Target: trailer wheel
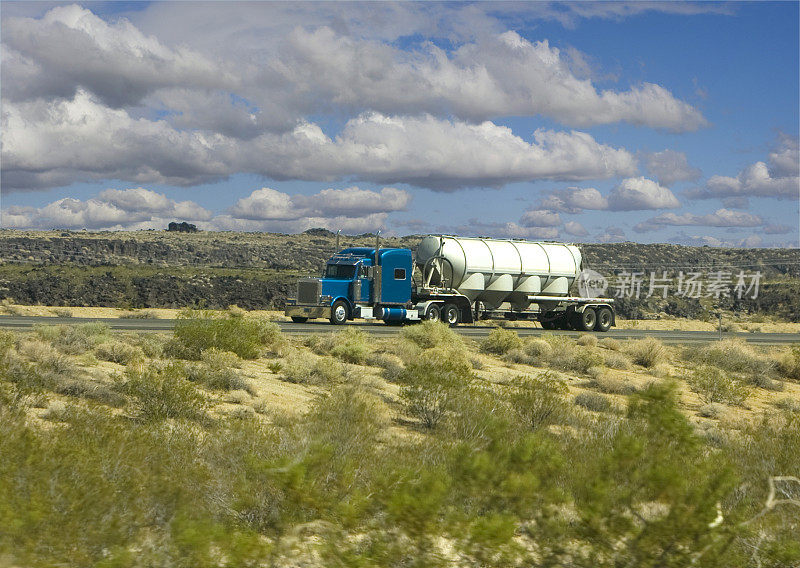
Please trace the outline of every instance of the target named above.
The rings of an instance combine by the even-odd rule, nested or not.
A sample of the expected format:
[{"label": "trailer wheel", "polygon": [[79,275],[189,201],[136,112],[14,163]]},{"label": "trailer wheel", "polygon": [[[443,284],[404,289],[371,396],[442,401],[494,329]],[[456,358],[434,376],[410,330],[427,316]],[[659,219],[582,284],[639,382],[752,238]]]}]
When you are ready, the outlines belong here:
[{"label": "trailer wheel", "polygon": [[341,325],[347,322],[349,312],[347,303],[343,300],[338,300],[331,306],[331,311],[330,322],[335,325]]},{"label": "trailer wheel", "polygon": [[450,326],[453,327],[459,323],[460,317],[459,309],[453,304],[445,304],[442,309],[441,316],[442,320]]},{"label": "trailer wheel", "polygon": [[597,315],[594,309],[590,307],[587,307],[580,313],[575,312],[574,317],[573,324],[578,331],[590,331],[594,330],[597,319]]},{"label": "trailer wheel", "polygon": [[540,321],[542,328],[546,330],[551,330],[556,328],[555,323],[552,321]]},{"label": "trailer wheel", "polygon": [[613,319],[613,315],[611,309],[606,307],[602,307],[597,310],[597,321],[595,325],[595,330],[601,332],[606,332],[610,329]]},{"label": "trailer wheel", "polygon": [[432,303],[427,308],[424,316],[426,320],[435,321],[441,321],[441,310],[439,304]]},{"label": "trailer wheel", "polygon": [[291,318],[292,322],[297,323],[303,323],[307,322],[309,318],[308,317],[300,316],[291,316]]}]

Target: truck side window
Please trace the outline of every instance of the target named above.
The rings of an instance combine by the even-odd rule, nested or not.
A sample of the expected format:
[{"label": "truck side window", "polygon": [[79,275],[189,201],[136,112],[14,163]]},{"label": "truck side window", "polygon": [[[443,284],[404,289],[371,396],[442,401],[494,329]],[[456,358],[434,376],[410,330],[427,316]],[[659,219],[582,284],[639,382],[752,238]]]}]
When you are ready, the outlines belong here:
[{"label": "truck side window", "polygon": [[394,273],[394,279],[397,280],[405,280],[406,278],[406,270],[403,268],[395,268]]}]

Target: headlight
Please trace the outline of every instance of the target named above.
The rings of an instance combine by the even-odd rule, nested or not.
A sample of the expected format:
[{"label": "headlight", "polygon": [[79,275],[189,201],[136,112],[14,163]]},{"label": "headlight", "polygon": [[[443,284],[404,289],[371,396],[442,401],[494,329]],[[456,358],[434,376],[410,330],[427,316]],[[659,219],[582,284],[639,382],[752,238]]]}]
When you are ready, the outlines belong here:
[{"label": "headlight", "polygon": [[333,300],[332,296],[326,295],[321,295],[319,300],[321,304],[329,303]]}]

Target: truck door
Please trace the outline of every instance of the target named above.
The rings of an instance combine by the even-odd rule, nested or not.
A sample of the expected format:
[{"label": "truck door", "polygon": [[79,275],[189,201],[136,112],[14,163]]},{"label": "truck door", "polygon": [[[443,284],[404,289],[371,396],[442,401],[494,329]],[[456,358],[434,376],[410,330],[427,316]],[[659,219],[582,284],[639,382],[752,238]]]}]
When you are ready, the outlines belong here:
[{"label": "truck door", "polygon": [[369,303],[372,291],[372,280],[367,277],[367,269],[363,264],[359,264],[357,275],[356,277],[360,284],[360,296],[354,300],[356,301]]}]

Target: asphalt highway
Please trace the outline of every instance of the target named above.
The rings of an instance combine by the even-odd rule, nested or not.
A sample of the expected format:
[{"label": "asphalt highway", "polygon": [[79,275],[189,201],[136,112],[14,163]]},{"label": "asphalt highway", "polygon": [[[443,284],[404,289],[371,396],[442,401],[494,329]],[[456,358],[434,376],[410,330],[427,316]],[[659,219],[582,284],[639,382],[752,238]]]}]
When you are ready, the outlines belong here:
[{"label": "asphalt highway", "polygon": [[[0,328],[24,330],[32,329],[36,325],[71,325],[90,322],[103,322],[108,324],[112,330],[120,331],[167,332],[173,330],[176,319],[138,319],[58,317],[28,316],[14,316],[2,315],[0,319]],[[595,333],[599,337],[610,337],[620,340],[638,339],[648,336],[656,337],[669,344],[682,344],[703,343],[718,340],[720,336],[718,332],[661,330],[627,329],[612,328],[608,333]],[[722,333],[723,338],[739,338],[751,343],[765,345],[775,345],[800,343],[800,333],[731,333]],[[325,320],[320,320],[301,324],[290,322],[277,322],[285,334],[297,335],[320,333],[329,333],[339,329]],[[347,324],[377,336],[389,336],[397,334],[401,327],[372,322],[351,322]],[[577,337],[584,332],[554,330],[546,331],[540,328],[513,328],[521,336],[534,336],[548,333]],[[483,326],[461,325],[453,329],[465,336],[473,338],[482,338],[487,336],[492,328]]]}]

